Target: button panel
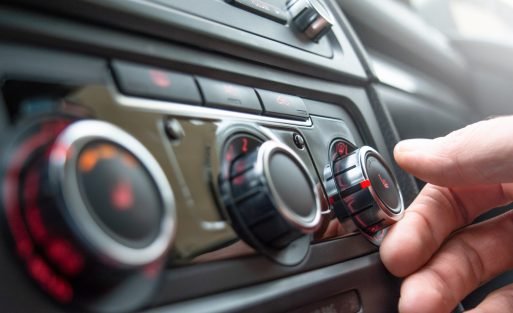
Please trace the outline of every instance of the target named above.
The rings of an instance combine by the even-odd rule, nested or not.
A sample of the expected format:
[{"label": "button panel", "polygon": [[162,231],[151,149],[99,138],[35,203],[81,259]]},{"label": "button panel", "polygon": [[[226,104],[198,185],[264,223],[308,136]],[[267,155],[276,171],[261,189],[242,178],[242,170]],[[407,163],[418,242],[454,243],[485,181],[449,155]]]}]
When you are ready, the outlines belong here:
[{"label": "button panel", "polygon": [[118,87],[122,93],[132,96],[171,101],[182,104],[204,105],[209,107],[239,112],[300,121],[306,121],[310,118],[305,103],[301,97],[236,84],[204,77],[198,77],[173,71],[159,69],[117,60],[112,62],[112,68]]},{"label": "button panel", "polygon": [[192,76],[172,71],[165,70],[144,66],[122,61],[113,61],[112,66],[118,85],[122,92],[128,95],[175,101],[191,104],[202,104],[201,96],[197,86]]}]

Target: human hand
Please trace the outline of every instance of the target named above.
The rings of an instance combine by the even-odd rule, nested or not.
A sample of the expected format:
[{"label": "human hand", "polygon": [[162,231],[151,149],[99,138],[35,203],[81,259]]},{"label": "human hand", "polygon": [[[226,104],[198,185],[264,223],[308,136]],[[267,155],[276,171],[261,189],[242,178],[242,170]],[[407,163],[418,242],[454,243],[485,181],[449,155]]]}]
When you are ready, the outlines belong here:
[{"label": "human hand", "polygon": [[[513,267],[513,211],[487,221],[469,226],[474,219],[491,208],[505,205],[513,201],[513,117],[503,117],[477,123],[443,137],[432,140],[410,140],[399,143],[394,150],[395,159],[402,168],[428,183],[407,210],[403,219],[392,227],[381,245],[380,252],[383,262],[392,274],[405,278],[401,288],[399,307],[400,313],[437,313],[450,312],[468,294],[484,282]],[[500,312],[513,312],[513,284],[491,294],[471,313]]]}]

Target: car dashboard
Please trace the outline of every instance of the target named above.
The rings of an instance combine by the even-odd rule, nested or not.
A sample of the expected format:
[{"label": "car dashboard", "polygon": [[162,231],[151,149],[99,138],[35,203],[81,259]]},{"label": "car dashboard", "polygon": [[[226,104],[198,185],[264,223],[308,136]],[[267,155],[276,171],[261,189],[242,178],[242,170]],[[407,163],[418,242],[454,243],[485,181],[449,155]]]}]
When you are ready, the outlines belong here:
[{"label": "car dashboard", "polygon": [[394,164],[392,152],[399,137],[367,53],[336,1],[270,0],[196,1],[174,0],[83,0],[77,1],[7,1],[0,5],[0,64],[1,192],[0,291],[3,312],[298,312],[379,313],[396,311],[400,281],[389,274],[379,260],[378,248],[388,226],[399,219],[418,191],[415,180]]}]

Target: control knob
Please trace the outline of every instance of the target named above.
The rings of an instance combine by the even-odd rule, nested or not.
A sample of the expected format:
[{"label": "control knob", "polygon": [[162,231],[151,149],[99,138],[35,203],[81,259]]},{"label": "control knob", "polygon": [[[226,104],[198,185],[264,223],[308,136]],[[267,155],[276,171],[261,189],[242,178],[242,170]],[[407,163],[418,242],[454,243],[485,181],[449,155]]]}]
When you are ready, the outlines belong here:
[{"label": "control knob", "polygon": [[77,121],[63,118],[50,118],[34,123],[18,133],[6,156],[4,172],[2,203],[16,252],[26,267],[31,278],[56,300],[65,304],[73,304],[96,311],[110,312],[131,310],[142,304],[154,289],[167,252],[175,233],[175,212],[173,194],[164,172],[148,150],[136,139],[121,129],[109,123],[92,120]]},{"label": "control knob", "polygon": [[350,215],[363,234],[375,244],[380,244],[388,226],[401,219],[404,214],[403,198],[396,179],[392,172],[380,154],[371,147],[364,146],[334,161],[332,165],[326,166],[324,175],[329,199],[336,214],[341,220]]},{"label": "control knob", "polygon": [[[224,198],[235,227],[243,238],[260,251],[283,264],[289,265],[298,263],[309,249],[309,237],[305,235],[313,233],[319,225],[321,216],[320,201],[317,189],[306,167],[299,157],[288,146],[272,141],[266,141],[254,150],[240,155],[229,163],[229,178],[223,182]],[[301,240],[301,253],[286,253],[288,248]]]}]

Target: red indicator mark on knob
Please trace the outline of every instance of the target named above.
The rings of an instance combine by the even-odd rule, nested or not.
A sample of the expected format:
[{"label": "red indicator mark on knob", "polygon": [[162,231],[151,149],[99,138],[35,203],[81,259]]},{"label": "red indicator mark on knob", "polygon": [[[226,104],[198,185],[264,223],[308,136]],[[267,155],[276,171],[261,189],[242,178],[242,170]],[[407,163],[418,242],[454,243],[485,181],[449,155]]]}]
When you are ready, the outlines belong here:
[{"label": "red indicator mark on knob", "polygon": [[119,211],[125,211],[129,209],[133,206],[134,202],[134,198],[133,189],[131,183],[127,181],[122,181],[117,183],[111,193],[111,202],[115,209]]},{"label": "red indicator mark on knob", "polygon": [[360,183],[360,187],[363,189],[365,189],[369,187],[370,187],[371,183],[370,180],[365,180]]},{"label": "red indicator mark on knob", "polygon": [[385,189],[389,189],[390,186],[388,181],[381,176],[381,174],[378,174],[378,176],[382,184]]},{"label": "red indicator mark on knob", "polygon": [[149,75],[152,81],[156,86],[164,88],[171,86],[171,82],[167,74],[161,71],[157,70],[149,70]]}]

